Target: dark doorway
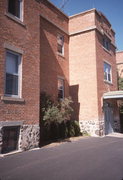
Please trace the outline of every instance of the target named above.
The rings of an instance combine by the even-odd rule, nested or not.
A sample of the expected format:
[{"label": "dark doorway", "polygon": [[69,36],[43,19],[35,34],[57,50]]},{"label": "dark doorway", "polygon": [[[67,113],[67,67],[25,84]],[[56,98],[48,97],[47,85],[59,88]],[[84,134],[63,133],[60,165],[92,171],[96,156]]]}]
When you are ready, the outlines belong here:
[{"label": "dark doorway", "polygon": [[11,126],[9,127],[3,127],[3,140],[2,149],[2,153],[7,153],[18,149],[18,144],[19,134],[20,128],[19,126],[15,126],[11,127]]},{"label": "dark doorway", "polygon": [[104,107],[104,111],[105,125],[105,135],[109,134],[114,132],[113,123],[114,125],[113,114],[113,109],[109,103],[105,103]]},{"label": "dark doorway", "polygon": [[123,113],[120,113],[120,130],[122,134],[123,132]]}]

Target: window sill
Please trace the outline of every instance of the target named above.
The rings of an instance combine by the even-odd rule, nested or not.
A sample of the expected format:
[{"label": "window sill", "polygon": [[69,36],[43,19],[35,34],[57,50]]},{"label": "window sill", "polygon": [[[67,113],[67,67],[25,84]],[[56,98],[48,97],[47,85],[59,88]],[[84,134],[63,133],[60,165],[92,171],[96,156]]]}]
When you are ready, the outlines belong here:
[{"label": "window sill", "polygon": [[25,103],[25,100],[22,98],[18,98],[5,96],[1,96],[1,100],[4,101],[8,102],[12,102],[17,103],[15,102],[20,103]]},{"label": "window sill", "polygon": [[111,52],[104,47],[102,46],[105,51],[109,54],[111,55]]},{"label": "window sill", "polygon": [[105,83],[111,85],[113,85],[113,83],[109,81],[104,80]]},{"label": "window sill", "polygon": [[66,57],[62,54],[57,52],[57,55],[63,58],[64,60],[65,58]]},{"label": "window sill", "polygon": [[5,13],[5,17],[6,16],[15,22],[23,26],[23,27],[27,27],[26,26],[20,19],[13,15],[9,13]]}]

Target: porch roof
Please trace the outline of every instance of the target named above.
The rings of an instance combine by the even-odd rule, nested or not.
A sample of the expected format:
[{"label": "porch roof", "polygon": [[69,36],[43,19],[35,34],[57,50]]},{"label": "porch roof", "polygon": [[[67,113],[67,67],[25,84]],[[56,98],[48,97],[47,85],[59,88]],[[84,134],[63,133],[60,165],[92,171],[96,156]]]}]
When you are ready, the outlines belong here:
[{"label": "porch roof", "polygon": [[103,99],[123,99],[123,91],[110,91],[103,94]]}]

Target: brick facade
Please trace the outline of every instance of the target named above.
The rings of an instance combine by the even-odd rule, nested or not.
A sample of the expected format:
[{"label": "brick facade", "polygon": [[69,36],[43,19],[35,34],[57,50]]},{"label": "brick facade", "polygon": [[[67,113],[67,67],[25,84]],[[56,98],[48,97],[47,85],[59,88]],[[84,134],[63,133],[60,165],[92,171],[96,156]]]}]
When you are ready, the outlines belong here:
[{"label": "brick facade", "polygon": [[118,75],[119,77],[123,78],[123,51],[118,51],[116,54],[116,59],[117,67]]},{"label": "brick facade", "polygon": [[[2,148],[2,140],[4,135],[3,130],[4,127],[20,126],[19,137],[19,143],[18,145],[19,149],[29,149],[38,146],[40,129],[39,125],[40,123],[40,93],[44,91],[56,100],[58,96],[58,78],[60,77],[64,80],[65,88],[65,97],[72,96],[74,103],[74,108],[73,119],[80,120],[81,129],[85,130],[91,134],[103,135],[104,131],[104,113],[102,112],[103,102],[103,93],[107,91],[113,91],[117,89],[115,50],[115,34],[105,16],[94,9],[74,16],[69,17],[56,8],[53,4],[48,1],[44,1],[30,0],[30,3],[26,1],[23,1],[23,21],[7,12],[8,2],[7,0],[2,0],[0,3],[0,69],[0,146],[0,152]],[[21,56],[22,75],[21,84],[21,96],[17,98],[5,96],[6,53],[8,50],[17,53]],[[111,64],[112,70],[112,83],[110,84],[104,82],[104,77],[103,62],[107,61]],[[57,51],[57,37],[60,33],[64,38],[64,54],[59,54]],[[102,47],[102,39],[104,35],[108,36],[111,41],[111,48],[110,53]]]},{"label": "brick facade", "polygon": [[[75,118],[79,119],[81,127],[84,131],[84,129],[91,134],[104,135],[105,131],[103,104],[103,94],[108,91],[117,91],[117,78],[116,65],[115,46],[114,42],[115,38],[115,34],[111,27],[111,25],[103,14],[98,12],[94,9],[72,16],[69,23],[70,39],[69,47],[70,49],[69,57],[70,79],[70,84],[71,94],[73,97],[75,103],[74,106],[76,111]],[[111,83],[104,81],[104,61],[111,65],[111,71],[112,81]],[[103,47],[103,39],[106,35],[110,40],[110,51]],[[114,117],[115,121],[120,121],[118,116],[114,111]],[[112,106],[116,108],[116,103]],[[77,93],[76,97],[74,93]]]}]

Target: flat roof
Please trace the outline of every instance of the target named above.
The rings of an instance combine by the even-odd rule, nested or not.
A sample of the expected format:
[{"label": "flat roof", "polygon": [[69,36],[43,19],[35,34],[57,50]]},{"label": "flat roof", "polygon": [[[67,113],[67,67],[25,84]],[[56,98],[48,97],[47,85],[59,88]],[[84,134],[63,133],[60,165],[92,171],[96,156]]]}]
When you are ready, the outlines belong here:
[{"label": "flat roof", "polygon": [[96,9],[94,7],[93,9],[87,10],[73,15],[69,16],[70,19],[75,17],[78,16],[88,13],[93,12],[91,11],[96,11]]}]

